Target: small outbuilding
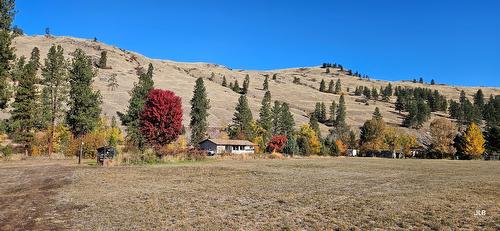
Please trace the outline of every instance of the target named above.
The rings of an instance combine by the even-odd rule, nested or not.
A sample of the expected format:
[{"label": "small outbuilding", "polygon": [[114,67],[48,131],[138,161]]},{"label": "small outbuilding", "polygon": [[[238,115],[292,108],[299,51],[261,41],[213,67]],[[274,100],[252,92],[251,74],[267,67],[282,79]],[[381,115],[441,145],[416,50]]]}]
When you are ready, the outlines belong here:
[{"label": "small outbuilding", "polygon": [[255,150],[255,144],[247,140],[239,140],[217,139],[207,139],[199,143],[201,149],[207,151],[210,155],[227,153],[234,154],[254,154]]}]

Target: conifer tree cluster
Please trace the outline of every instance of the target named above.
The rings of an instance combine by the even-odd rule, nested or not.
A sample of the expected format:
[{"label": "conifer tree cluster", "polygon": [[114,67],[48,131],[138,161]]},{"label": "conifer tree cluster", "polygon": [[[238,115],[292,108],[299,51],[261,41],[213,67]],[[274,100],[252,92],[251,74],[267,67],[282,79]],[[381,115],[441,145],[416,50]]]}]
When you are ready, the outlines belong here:
[{"label": "conifer tree cluster", "polygon": [[[334,83],[333,79],[332,81],[331,79],[329,83],[327,88],[326,83],[324,79],[322,79],[320,83],[319,91],[321,92],[337,94],[340,94],[342,90],[342,87],[340,79],[336,79],[338,80]],[[296,82],[299,83],[300,83],[300,79]],[[294,83],[296,83],[295,80],[294,78]]]}]

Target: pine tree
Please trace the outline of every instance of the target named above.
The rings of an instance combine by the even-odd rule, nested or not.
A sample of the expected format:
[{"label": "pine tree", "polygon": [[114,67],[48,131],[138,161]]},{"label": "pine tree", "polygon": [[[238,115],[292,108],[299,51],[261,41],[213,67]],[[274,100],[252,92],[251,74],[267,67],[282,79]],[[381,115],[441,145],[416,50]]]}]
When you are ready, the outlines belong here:
[{"label": "pine tree", "polygon": [[269,90],[269,86],[268,77],[266,74],[265,79],[263,85],[263,89],[264,91],[268,91]]},{"label": "pine tree", "polygon": [[398,94],[397,99],[395,103],[395,109],[400,112],[398,113],[401,114],[401,111],[405,110],[404,106],[403,97],[399,95]]},{"label": "pine tree", "polygon": [[232,122],[230,126],[230,134],[231,138],[238,138],[243,139],[252,140],[253,136],[252,131],[252,127],[253,117],[247,100],[246,95],[241,95],[239,98],[238,103],[236,107]]},{"label": "pine tree", "polygon": [[271,134],[273,125],[273,119],[271,105],[271,93],[267,90],[262,100],[262,102],[259,114],[259,120],[258,122],[259,126],[263,128],[268,133],[268,137],[265,138],[269,138]]},{"label": "pine tree", "polygon": [[311,116],[316,117],[317,120],[319,120],[321,116],[321,104],[322,103],[318,102],[315,104],[315,108]]},{"label": "pine tree", "polygon": [[13,109],[11,115],[12,124],[15,126],[15,139],[16,141],[24,144],[27,152],[29,152],[31,143],[34,136],[34,132],[36,124],[36,118],[38,108],[37,99],[38,101],[37,86],[37,72],[40,67],[40,54],[39,50],[36,46],[32,51],[30,60],[26,65],[22,67],[23,70],[19,77],[19,83],[16,89],[15,101],[12,105]]},{"label": "pine tree", "polygon": [[336,94],[340,94],[342,90],[341,90],[342,88],[340,79],[337,79],[335,86],[335,88],[334,93]]},{"label": "pine tree", "polygon": [[393,93],[392,86],[390,82],[384,89],[385,90],[381,91],[382,95],[382,100],[388,102]]},{"label": "pine tree", "polygon": [[235,80],[234,84],[233,85],[232,90],[235,92],[240,93],[241,90],[239,86],[238,80]]},{"label": "pine tree", "polygon": [[500,127],[498,126],[489,126],[486,132],[486,146],[487,150],[491,153],[499,153],[500,151]]},{"label": "pine tree", "polygon": [[424,81],[422,77],[419,78],[419,83],[422,84],[424,83]]},{"label": "pine tree", "polygon": [[283,134],[281,127],[282,123],[281,122],[281,105],[279,101],[274,101],[274,105],[272,109],[272,135],[278,135]]},{"label": "pine tree", "polygon": [[365,86],[363,90],[363,95],[364,95],[366,99],[371,99],[371,92],[369,88]]},{"label": "pine tree", "polygon": [[107,68],[107,51],[102,51],[101,54],[99,61],[98,67],[101,68]]},{"label": "pine tree", "polygon": [[335,89],[334,91],[335,85],[335,84],[333,80],[332,79],[329,83],[328,88],[328,93],[334,93]]},{"label": "pine tree", "polygon": [[321,102],[320,105],[320,112],[318,120],[323,123],[324,122],[328,119],[327,118],[326,106],[324,102]]},{"label": "pine tree", "polygon": [[484,109],[485,104],[484,95],[481,89],[479,89],[474,96],[474,106],[475,108],[481,116],[482,117]]},{"label": "pine tree", "polygon": [[435,85],[435,80],[433,78],[431,81],[431,85]]},{"label": "pine tree", "polygon": [[325,84],[326,84],[324,79],[322,79],[320,83],[319,91],[321,92],[325,92],[325,88],[326,88]]},{"label": "pine tree", "polygon": [[205,89],[203,78],[199,77],[196,82],[193,93],[193,97],[190,102],[191,102],[191,110],[190,114],[191,120],[190,119],[191,137],[191,144],[197,148],[199,144],[206,136],[208,124],[207,118],[208,116],[208,111],[210,108],[210,101],[207,97],[206,88]]},{"label": "pine tree", "polygon": [[374,112],[373,114],[373,118],[377,119],[378,120],[382,120],[383,118],[381,113],[380,112],[380,111],[378,107],[376,107]]},{"label": "pine tree", "polygon": [[342,94],[339,99],[339,104],[337,108],[337,112],[336,123],[337,125],[341,124],[345,124],[346,112],[346,108],[345,104],[344,95]]},{"label": "pine tree", "polygon": [[113,91],[117,89],[119,85],[117,81],[117,74],[113,73],[114,74],[111,74],[110,78],[107,80],[108,84],[107,83],[108,90]]},{"label": "pine tree", "polygon": [[45,114],[42,117],[47,118],[50,128],[50,132],[48,140],[48,155],[52,154],[53,148],[54,130],[56,123],[56,121],[60,119],[64,110],[63,106],[67,99],[68,89],[68,85],[67,64],[64,57],[64,50],[60,45],[56,46],[55,45],[50,48],[43,68],[42,69],[42,82],[43,88],[42,101]]},{"label": "pine tree", "polygon": [[475,123],[471,123],[467,129],[465,133],[463,138],[464,142],[463,144],[464,146],[464,154],[469,158],[478,158],[483,154],[485,150],[484,145],[485,147],[485,140],[482,133],[480,129]]},{"label": "pine tree", "polygon": [[319,139],[321,136],[320,129],[319,125],[318,120],[315,116],[310,116],[309,125],[309,127],[313,129],[318,137]]},{"label": "pine tree", "polygon": [[130,93],[131,97],[129,100],[129,105],[125,114],[119,114],[120,119],[125,127],[126,125],[127,136],[127,140],[132,144],[139,148],[141,151],[144,150],[145,144],[145,140],[139,129],[140,119],[140,114],[144,108],[145,103],[149,93],[153,88],[154,85],[153,76],[154,69],[152,64],[149,64],[147,73],[139,72],[139,81],[136,85],[135,83],[134,86]]},{"label": "pine tree", "polygon": [[66,121],[71,131],[75,137],[80,137],[94,130],[97,126],[100,119],[101,107],[102,99],[99,91],[94,91],[92,88],[93,79],[97,75],[93,68],[91,58],[84,53],[81,49],[76,49],[72,56],[74,56],[72,62],[69,72],[69,80],[70,84],[69,99],[68,103],[69,109],[68,113],[66,117]]},{"label": "pine tree", "polygon": [[293,133],[295,124],[294,118],[289,109],[289,105],[287,103],[283,103],[280,108],[280,120],[279,118],[282,135],[288,136],[289,140]]},{"label": "pine tree", "polygon": [[246,94],[248,92],[250,81],[248,73],[245,77],[243,84],[242,94]]},{"label": "pine tree", "polygon": [[490,95],[488,103],[485,106],[483,112],[483,116],[486,122],[489,126],[492,126],[499,125],[500,119],[500,96],[493,97],[493,95]]},{"label": "pine tree", "polygon": [[225,76],[223,76],[222,85],[222,86],[227,87],[227,81]]},{"label": "pine tree", "polygon": [[379,96],[377,89],[374,87],[373,86],[371,93],[371,95],[374,100],[378,100],[378,96]]},{"label": "pine tree", "polygon": [[0,2],[0,109],[5,109],[11,96],[11,93],[9,88],[8,79],[11,78],[10,69],[11,71],[11,62],[15,60],[15,56],[14,49],[12,45],[12,37],[10,33],[11,29],[11,24],[14,18],[15,13],[14,9],[15,5],[14,0],[4,0]]},{"label": "pine tree", "polygon": [[336,110],[336,106],[337,106],[335,101],[333,100],[329,108],[329,120],[330,122],[334,122],[335,120]]}]

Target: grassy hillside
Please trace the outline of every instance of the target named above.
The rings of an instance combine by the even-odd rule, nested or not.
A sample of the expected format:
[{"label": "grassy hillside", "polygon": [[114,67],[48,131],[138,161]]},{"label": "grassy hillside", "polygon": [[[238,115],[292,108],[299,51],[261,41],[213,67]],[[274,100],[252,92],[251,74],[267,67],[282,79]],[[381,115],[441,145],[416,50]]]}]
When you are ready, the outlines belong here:
[{"label": "grassy hillside", "polygon": [[[70,58],[70,53],[79,47],[98,61],[101,51],[107,51],[108,57],[108,65],[112,69],[98,69],[98,77],[95,81],[95,88],[100,90],[103,97],[103,113],[110,117],[119,112],[124,112],[128,104],[129,92],[137,81],[136,68],[141,67],[147,68],[148,63],[152,63],[155,68],[155,87],[173,91],[182,98],[184,114],[184,125],[188,124],[190,107],[189,103],[196,78],[201,77],[208,79],[213,71],[216,78],[212,81],[206,81],[206,85],[211,104],[209,122],[211,127],[222,127],[230,123],[239,95],[228,88],[221,86],[222,76],[226,77],[229,83],[237,79],[241,87],[245,74],[250,75],[250,88],[248,94],[249,102],[256,119],[263,95],[262,84],[266,75],[278,74],[276,81],[270,79],[270,89],[273,99],[289,103],[297,125],[309,122],[307,114],[313,111],[315,103],[323,101],[328,106],[332,100],[338,101],[339,95],[318,92],[319,84],[322,78],[328,83],[331,79],[336,80],[340,78],[343,90],[346,94],[347,114],[347,123],[352,126],[359,127],[365,120],[369,119],[375,107],[379,107],[386,121],[390,124],[400,126],[403,117],[394,110],[394,96],[389,103],[377,101],[370,101],[368,105],[354,100],[362,98],[353,94],[356,86],[378,87],[387,85],[388,81],[360,79],[346,74],[338,69],[332,69],[328,75],[323,68],[317,67],[296,68],[268,71],[235,70],[217,64],[199,63],[187,63],[164,60],[150,59],[140,54],[90,40],[67,37],[23,36],[15,38],[14,43],[18,57],[22,55],[29,57],[31,51],[36,45],[41,51],[41,57],[45,58],[49,48],[53,44],[61,45],[65,50],[65,55]],[[448,98],[458,99],[460,90],[464,90],[470,98],[477,91],[478,87],[461,87],[441,85],[429,85],[407,82],[392,82],[393,86],[426,87],[433,89],[437,89]],[[116,91],[109,91],[106,86],[107,80],[112,74],[116,74],[119,86]],[[485,96],[500,94],[500,88],[482,87]],[[419,131],[402,128],[409,132],[423,134],[428,127],[427,125]],[[300,77],[302,85],[297,85],[292,82],[295,77]],[[322,125],[322,133],[327,135],[328,127]],[[433,113],[432,117],[448,115]]]}]

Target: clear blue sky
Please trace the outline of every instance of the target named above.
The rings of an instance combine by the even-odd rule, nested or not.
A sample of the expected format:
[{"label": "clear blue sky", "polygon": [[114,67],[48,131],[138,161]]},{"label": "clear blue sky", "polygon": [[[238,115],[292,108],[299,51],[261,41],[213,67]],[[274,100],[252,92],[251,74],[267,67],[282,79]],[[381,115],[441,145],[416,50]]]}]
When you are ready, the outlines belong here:
[{"label": "clear blue sky", "polygon": [[232,68],[265,70],[290,67],[315,66],[325,62],[335,62],[378,79],[397,80],[424,77],[426,82],[433,78],[438,82],[460,85],[487,86],[500,86],[500,1],[421,0],[407,1],[396,0],[290,1],[268,1],[258,0],[246,1],[226,0],[197,1],[181,0],[177,1],[129,0],[17,0],[17,17],[15,21],[28,34],[43,34],[46,27],[50,27],[52,34],[88,38],[97,37],[100,41],[138,52],[150,57],[180,61],[200,61],[221,64]]}]

